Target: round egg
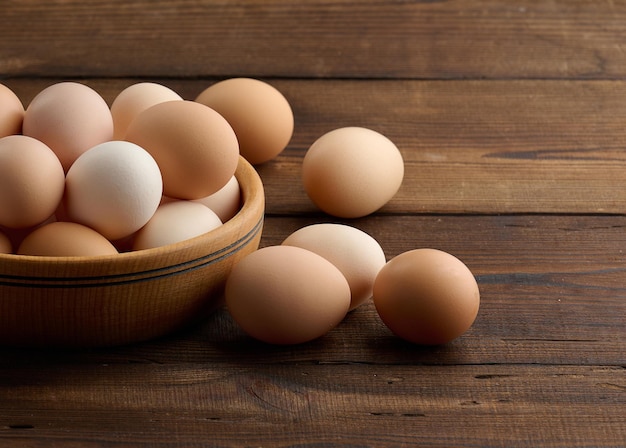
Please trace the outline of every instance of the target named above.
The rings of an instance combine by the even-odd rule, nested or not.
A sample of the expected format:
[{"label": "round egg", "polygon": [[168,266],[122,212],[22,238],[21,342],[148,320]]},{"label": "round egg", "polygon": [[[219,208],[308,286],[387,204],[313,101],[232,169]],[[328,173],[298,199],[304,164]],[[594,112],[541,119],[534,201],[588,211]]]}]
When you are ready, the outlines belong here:
[{"label": "round egg", "polygon": [[50,256],[97,256],[118,254],[116,248],[103,236],[89,227],[74,222],[53,222],[40,227],[35,230],[26,237],[19,246],[17,253],[21,255]]},{"label": "round egg", "polygon": [[220,114],[205,105],[190,101],[171,101],[157,104],[140,113],[129,126],[125,139],[146,149],[156,160],[162,172],[165,196],[180,199],[199,199],[214,193],[226,185],[235,172],[239,159],[239,148],[236,136],[232,128]]},{"label": "round egg", "polygon": [[177,200],[160,205],[149,222],[136,233],[133,243],[133,250],[140,250],[163,246],[186,240],[206,233],[222,225],[221,220],[212,210],[202,204],[191,201]]},{"label": "round egg", "polygon": [[316,140],[306,152],[302,165],[302,178],[304,189],[313,203],[325,212],[331,215],[344,218],[353,218],[362,217],[372,213],[387,203],[400,188],[404,173],[404,163],[400,152],[393,142],[378,132],[369,129],[357,127],[345,127],[328,132]]},{"label": "round egg", "polygon": [[13,252],[12,244],[10,239],[5,233],[1,232],[0,233],[0,253],[9,254]]},{"label": "round egg", "polygon": [[161,84],[150,82],[141,82],[129,86],[121,91],[116,97],[111,105],[111,113],[114,125],[114,132],[113,139],[120,140],[124,138],[130,122],[141,112],[156,104],[168,101],[182,100],[181,96],[171,89]]},{"label": "round egg", "polygon": [[234,266],[227,280],[225,288],[225,300],[228,309],[234,319],[246,333],[259,340],[274,344],[296,344],[306,342],[322,336],[338,325],[346,315],[350,305],[350,288],[344,276],[334,265],[324,258],[310,251],[298,247],[281,245],[264,247],[246,256]]},{"label": "round egg", "polygon": [[113,122],[110,110],[104,99],[94,90],[86,85],[74,82],[60,82],[52,85],[39,92],[27,107],[23,122],[23,134],[33,137],[45,143],[54,151],[66,171],[79,156],[93,146],[111,140],[113,136]]},{"label": "round egg", "polygon": [[287,237],[282,244],[304,248],[320,255],[335,265],[347,279],[351,292],[351,311],[372,297],[373,286],[375,278],[380,270],[386,263],[386,257],[379,243],[372,237],[358,228],[342,224],[328,223],[321,223],[307,226],[299,229]]},{"label": "round egg", "polygon": [[0,138],[11,135],[20,134],[22,131],[22,124],[25,110],[22,103],[15,93],[6,86],[0,83]]},{"label": "round egg", "polygon": [[227,184],[215,193],[206,197],[196,200],[214,211],[223,223],[232,218],[239,210],[241,205],[241,193],[239,183],[234,175],[227,183]]},{"label": "round egg", "polygon": [[22,228],[34,226],[40,224],[52,215],[58,206],[63,195],[65,178],[62,166],[55,154],[43,143],[31,137],[20,135],[10,135],[0,139],[0,225],[12,228]]},{"label": "round egg", "polygon": [[117,240],[126,237],[144,226],[153,215],[159,205],[162,194],[162,181],[159,167],[153,158],[142,148],[132,143],[124,141],[110,141],[93,147],[78,158],[67,173],[66,179],[65,212],[71,220],[91,227],[110,240]]},{"label": "round egg", "polygon": [[381,269],[374,283],[373,299],[377,312],[382,320],[397,336],[414,343],[426,345],[444,344],[460,336],[470,328],[478,313],[480,298],[477,282],[468,267],[455,256],[439,250],[426,248],[407,251],[393,258]]},{"label": "round egg", "polygon": [[233,78],[218,82],[210,86],[199,95],[195,101],[207,105],[225,117],[236,133],[239,143],[241,155],[252,164],[259,164],[275,158],[288,144],[292,136],[294,128],[294,117],[290,104],[280,91],[271,85],[260,80],[248,78]]}]

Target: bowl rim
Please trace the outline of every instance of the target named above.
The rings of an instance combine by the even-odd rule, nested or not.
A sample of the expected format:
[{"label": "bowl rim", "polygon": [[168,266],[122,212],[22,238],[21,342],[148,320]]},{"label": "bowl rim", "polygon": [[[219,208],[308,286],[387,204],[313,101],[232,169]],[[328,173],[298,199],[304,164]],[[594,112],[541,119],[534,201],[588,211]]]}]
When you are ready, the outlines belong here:
[{"label": "bowl rim", "polygon": [[[122,252],[115,254],[92,256],[47,256],[10,254],[0,253],[0,264],[11,263],[22,263],[31,265],[35,263],[43,264],[47,263],[58,264],[87,265],[91,264],[112,263],[123,261],[132,261],[151,258],[179,252],[200,245],[205,241],[217,239],[228,234],[234,229],[243,227],[249,211],[256,203],[265,201],[263,184],[256,170],[241,154],[234,174],[239,184],[240,190],[240,207],[236,214],[217,228],[203,234],[178,242],[163,246],[146,249]],[[259,221],[254,223],[251,232],[258,228],[264,220],[263,213]]]}]

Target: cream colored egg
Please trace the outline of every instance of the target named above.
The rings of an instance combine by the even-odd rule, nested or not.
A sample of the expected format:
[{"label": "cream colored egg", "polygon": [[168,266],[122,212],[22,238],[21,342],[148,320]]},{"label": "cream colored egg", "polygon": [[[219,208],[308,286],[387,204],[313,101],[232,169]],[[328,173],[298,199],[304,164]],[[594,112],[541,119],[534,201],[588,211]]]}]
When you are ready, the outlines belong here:
[{"label": "cream colored egg", "polygon": [[19,134],[22,132],[22,125],[24,114],[24,108],[22,103],[15,93],[6,86],[0,83],[0,138],[5,136]]},{"label": "cream colored egg", "polygon": [[216,213],[222,222],[226,222],[230,219],[239,211],[241,203],[241,193],[239,183],[234,175],[227,183],[227,184],[215,193],[206,197],[196,200],[197,201],[208,207]]},{"label": "cream colored egg", "polygon": [[350,288],[344,276],[334,265],[324,258],[310,251],[298,247],[281,245],[264,247],[248,255],[235,265],[228,278],[225,289],[225,301],[230,313],[243,330],[256,339],[273,344],[296,344],[305,342],[321,337],[338,325],[345,316],[350,306]]},{"label": "cream colored egg", "polygon": [[204,105],[190,101],[170,101],[157,104],[140,113],[129,126],[125,139],[146,149],[156,160],[162,172],[165,195],[179,199],[199,199],[212,194],[224,187],[234,174],[239,161],[239,148],[236,136],[232,128],[224,118],[214,110]]},{"label": "cream colored egg", "polygon": [[382,320],[395,334],[404,339],[418,344],[431,345],[444,344],[460,336],[470,328],[477,316],[480,300],[479,288],[473,274],[465,264],[453,255],[439,250],[426,248],[407,251],[391,259],[380,271],[375,281],[373,294],[375,307]]},{"label": "cream colored egg", "polygon": [[169,101],[182,100],[181,96],[170,88],[158,83],[148,82],[141,82],[129,86],[121,91],[116,97],[111,105],[111,110],[114,126],[114,132],[113,139],[120,140],[124,138],[129,125],[138,114],[152,106],[164,102]]},{"label": "cream colored egg", "polygon": [[70,220],[92,227],[110,240],[117,240],[128,236],[145,225],[153,215],[159,205],[162,194],[162,181],[158,165],[148,152],[133,143],[122,141],[111,141],[93,147],[78,158],[67,173],[66,180],[65,210]]},{"label": "cream colored egg", "polygon": [[65,178],[63,169],[60,162],[54,153],[43,143],[31,137],[20,135],[13,135],[0,138],[0,225],[12,228],[22,228],[35,226],[46,220],[54,213],[60,202],[63,195]]},{"label": "cream colored egg", "polygon": [[314,204],[330,215],[345,218],[363,217],[376,211],[388,202],[400,188],[404,173],[404,163],[400,152],[393,142],[383,135],[375,131],[359,127],[347,127],[333,130],[323,135],[312,144],[306,153],[302,165],[302,178],[304,189]]},{"label": "cream colored egg", "polygon": [[347,280],[351,291],[351,301],[350,310],[354,309],[372,297],[373,284],[378,273],[386,262],[385,254],[379,243],[371,236],[358,228],[347,225],[331,223],[322,223],[307,226],[299,229],[287,237],[282,244],[300,247],[314,252],[322,256],[331,262],[343,273]]},{"label": "cream colored egg", "polygon": [[112,255],[118,253],[115,247],[103,236],[94,230],[88,227],[77,223],[69,222],[53,222],[35,230],[26,237],[19,246],[17,253],[21,255],[52,256],[93,256]]},{"label": "cream colored egg", "polygon": [[104,99],[93,89],[83,84],[74,82],[61,82],[50,86],[38,93],[28,106],[24,115],[23,128],[23,134],[33,137],[47,144],[56,154],[66,171],[79,156],[90,148],[101,143],[111,140],[113,136],[113,122],[110,110]]},{"label": "cream colored egg", "polygon": [[294,117],[290,104],[281,92],[271,85],[258,79],[244,78],[231,78],[211,85],[198,96],[195,101],[209,106],[225,117],[234,130],[239,141],[241,155],[252,164],[259,164],[275,158],[287,145],[292,137],[294,126]]},{"label": "cream colored egg", "polygon": [[133,245],[133,250],[149,249],[179,242],[204,234],[222,225],[218,216],[210,209],[202,204],[196,202],[179,200],[164,203],[160,206],[147,224],[135,234]]}]

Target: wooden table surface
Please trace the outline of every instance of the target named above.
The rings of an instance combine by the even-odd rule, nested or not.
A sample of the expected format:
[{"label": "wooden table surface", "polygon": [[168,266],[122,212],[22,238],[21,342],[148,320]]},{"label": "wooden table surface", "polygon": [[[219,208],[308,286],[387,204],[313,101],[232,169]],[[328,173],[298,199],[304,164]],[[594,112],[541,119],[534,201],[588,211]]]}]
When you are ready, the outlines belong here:
[{"label": "wooden table surface", "polygon": [[626,2],[589,0],[513,1],[202,1],[122,1],[32,0],[4,2],[0,8],[0,81],[14,90],[26,105],[44,87],[62,80],[80,80],[98,90],[109,103],[122,88],[142,80],[164,83],[189,100],[217,80],[241,75],[265,80],[281,90],[294,109],[296,127],[288,148],[277,159],[257,167],[266,188],[266,221],[261,246],[277,244],[291,232],[309,223],[339,221],[318,211],[307,198],[300,181],[301,161],[307,147],[330,129],[351,125],[373,128],[395,141],[405,159],[406,175],[398,195],[381,210],[365,218],[341,221],[365,230],[379,241],[388,258],[417,247],[436,247],[458,256],[475,273],[482,295],[479,316],[467,334],[446,345],[427,349],[398,340],[383,326],[371,301],[353,312],[327,336],[299,346],[268,346],[246,337],[222,308],[200,325],[161,339],[117,348],[72,351],[0,347],[0,445],[13,447],[78,446],[545,446],[626,447]]}]

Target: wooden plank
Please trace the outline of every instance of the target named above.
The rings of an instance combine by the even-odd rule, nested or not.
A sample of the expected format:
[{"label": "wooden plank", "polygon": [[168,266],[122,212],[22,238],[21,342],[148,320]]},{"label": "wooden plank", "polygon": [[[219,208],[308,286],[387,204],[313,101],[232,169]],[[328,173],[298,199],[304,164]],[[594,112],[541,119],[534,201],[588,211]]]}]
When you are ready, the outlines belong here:
[{"label": "wooden plank", "polygon": [[[621,81],[431,81],[271,80],[272,84],[284,93],[292,105],[296,121],[294,136],[287,149],[277,159],[258,167],[266,188],[268,213],[311,213],[317,210],[308,199],[301,184],[301,161],[307,148],[323,133],[341,126],[362,126],[374,129],[388,136],[398,145],[405,159],[405,181],[397,195],[382,211],[392,213],[625,213],[626,204],[626,168],[626,158],[622,150],[626,143],[626,83]],[[54,81],[10,79],[3,82],[17,93],[26,105],[37,92]],[[192,99],[213,82],[206,80],[154,80],[166,84],[188,99]],[[85,81],[111,102],[120,90],[138,80],[94,80]]]},{"label": "wooden plank", "polygon": [[[623,262],[626,240],[623,217],[601,216],[412,216],[400,217],[376,216],[349,222],[378,239],[389,259],[401,252],[420,247],[433,247],[452,253],[466,263],[476,276],[481,293],[481,306],[477,320],[466,334],[449,344],[439,347],[423,348],[398,340],[381,322],[371,302],[350,313],[342,323],[325,337],[297,347],[276,347],[258,343],[244,335],[225,310],[220,310],[199,326],[161,340],[114,349],[76,352],[0,350],[0,366],[26,367],[37,361],[44,365],[56,362],[98,364],[154,363],[158,364],[247,362],[288,364],[315,363],[397,365],[449,365],[500,364],[585,365],[626,366],[626,290],[623,280],[626,271]],[[280,244],[289,233],[305,225],[325,220],[319,216],[295,218],[268,217],[263,234],[262,246]]]},{"label": "wooden plank", "polygon": [[170,446],[178,444],[209,443],[213,445],[290,446],[298,440],[314,445],[329,443],[347,443],[357,446],[421,445],[478,446],[560,446],[565,439],[568,446],[619,446],[626,437],[623,412],[626,401],[626,370],[617,367],[541,366],[397,366],[391,371],[387,366],[367,365],[267,365],[244,361],[222,365],[206,363],[190,365],[138,365],[50,366],[46,369],[25,367],[17,377],[10,368],[0,369],[0,440],[15,446],[32,446],[52,440],[61,445],[117,443],[133,445]]},{"label": "wooden plank", "polygon": [[249,0],[235,3],[194,0],[173,3],[167,0],[126,2],[120,0],[87,2],[58,0],[47,2],[15,2],[0,11],[0,41],[7,43],[0,48],[0,76],[144,76],[215,76],[248,75],[279,77],[437,78],[453,79],[465,78],[622,78],[626,72],[626,61],[623,50],[623,36],[626,31],[626,5],[621,2],[600,2],[590,0],[539,2],[527,5],[489,0],[467,2],[397,1],[393,2],[313,1],[302,2]]}]

